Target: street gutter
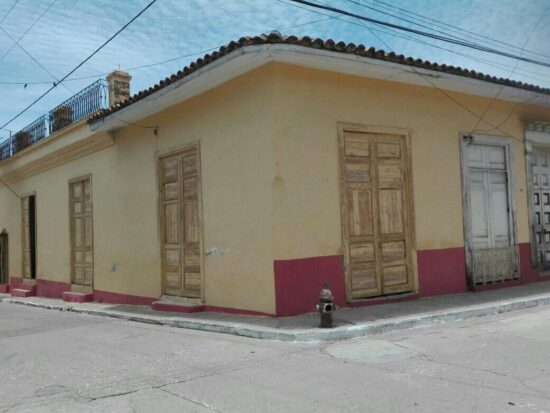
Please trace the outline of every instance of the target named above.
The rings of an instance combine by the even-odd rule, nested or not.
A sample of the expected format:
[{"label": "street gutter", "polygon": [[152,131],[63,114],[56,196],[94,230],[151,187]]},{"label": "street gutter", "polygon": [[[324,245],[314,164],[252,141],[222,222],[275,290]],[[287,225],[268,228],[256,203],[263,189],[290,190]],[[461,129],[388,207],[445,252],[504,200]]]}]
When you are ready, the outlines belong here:
[{"label": "street gutter", "polygon": [[550,304],[550,294],[539,294],[530,296],[475,305],[469,305],[437,311],[364,322],[340,326],[330,329],[324,329],[312,327],[297,328],[269,327],[255,325],[243,317],[242,322],[235,322],[204,320],[196,319],[179,314],[171,316],[161,312],[159,315],[143,314],[112,310],[105,304],[93,303],[74,304],[55,299],[44,299],[35,297],[25,298],[15,298],[8,295],[0,295],[0,302],[23,305],[52,310],[65,311],[113,318],[144,323],[203,331],[228,334],[259,339],[293,342],[305,342],[336,341],[369,336],[401,330],[422,327],[454,321],[459,321],[541,306]]}]

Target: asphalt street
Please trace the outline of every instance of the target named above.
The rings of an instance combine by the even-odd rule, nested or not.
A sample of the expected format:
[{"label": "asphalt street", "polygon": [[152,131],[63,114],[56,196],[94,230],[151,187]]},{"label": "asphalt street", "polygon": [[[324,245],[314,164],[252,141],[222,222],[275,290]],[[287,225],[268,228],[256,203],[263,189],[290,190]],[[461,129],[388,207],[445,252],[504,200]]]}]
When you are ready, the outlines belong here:
[{"label": "asphalt street", "polygon": [[550,412],[550,306],[546,306],[460,322],[453,322],[360,339],[331,343],[300,344],[262,340],[152,325],[103,317],[34,308],[0,302],[0,412],[263,412]]}]

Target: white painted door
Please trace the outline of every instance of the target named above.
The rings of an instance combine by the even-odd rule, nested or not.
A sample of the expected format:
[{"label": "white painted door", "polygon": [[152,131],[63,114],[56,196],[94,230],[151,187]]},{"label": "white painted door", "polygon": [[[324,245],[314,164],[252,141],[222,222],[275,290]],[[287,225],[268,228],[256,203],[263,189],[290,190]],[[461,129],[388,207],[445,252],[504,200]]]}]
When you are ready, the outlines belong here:
[{"label": "white painted door", "polygon": [[518,264],[517,249],[513,236],[513,222],[511,212],[511,207],[508,158],[505,146],[470,143],[466,147],[466,153],[468,184],[470,243],[470,275],[476,285],[493,283],[518,278]]},{"label": "white painted door", "polygon": [[504,147],[473,144],[469,146],[470,192],[472,215],[472,225],[473,247],[477,249],[482,248],[490,248],[510,245],[510,234],[508,214],[508,205],[506,159]]}]

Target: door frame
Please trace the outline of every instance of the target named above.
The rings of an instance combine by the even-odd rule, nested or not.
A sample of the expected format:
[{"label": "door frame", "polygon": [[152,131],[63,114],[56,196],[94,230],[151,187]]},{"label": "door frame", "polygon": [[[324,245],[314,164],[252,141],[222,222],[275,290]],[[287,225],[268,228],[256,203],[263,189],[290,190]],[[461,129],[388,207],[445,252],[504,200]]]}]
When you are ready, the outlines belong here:
[{"label": "door frame", "polygon": [[[476,143],[492,146],[504,147],[507,165],[507,188],[509,199],[509,209],[508,217],[510,233],[510,246],[518,246],[517,238],[516,199],[514,174],[515,170],[514,147],[514,139],[510,137],[478,134],[459,133],[459,144],[461,175],[462,206],[465,258],[467,282],[470,288],[475,288],[472,271],[472,256],[471,252],[473,243],[471,227],[470,204],[471,204],[469,188],[469,168],[468,161],[466,157],[466,150],[471,142],[471,138]],[[521,280],[521,272],[519,267],[519,277]]]},{"label": "door frame", "polygon": [[9,234],[5,228],[0,233],[0,243],[2,243],[1,239],[5,239],[4,249],[0,250],[0,254],[3,254],[4,258],[3,257],[4,268],[6,271],[5,275],[4,273],[5,279],[5,283],[8,284],[10,283],[9,276]]},{"label": "door frame", "polygon": [[[21,279],[31,283],[35,282],[38,278],[38,260],[37,256],[38,242],[38,231],[37,227],[38,221],[37,194],[36,190],[20,194],[20,202],[21,220],[20,218],[21,228],[20,232],[21,238],[21,262]],[[23,235],[24,221],[22,211],[22,203],[23,199],[34,196],[34,225],[34,259],[35,277],[24,277],[24,242]],[[32,260],[32,254],[30,259]],[[32,262],[31,263],[31,269],[32,267]],[[31,271],[32,274],[32,268]]]},{"label": "door frame", "polygon": [[[533,153],[537,150],[550,151],[550,123],[538,122],[525,122],[525,138],[524,142],[525,156],[525,164],[527,187],[527,195],[528,217],[529,231],[530,249],[531,267],[538,268],[541,264],[538,259],[536,244],[536,235],[534,230],[535,220],[535,209],[533,200],[534,196],[533,177],[533,169],[532,165]],[[550,271],[546,271],[538,274],[544,276],[550,275]]]},{"label": "door frame", "polygon": [[419,289],[417,260],[415,214],[414,203],[414,191],[412,169],[412,148],[411,144],[412,130],[407,128],[342,122],[337,122],[337,138],[338,176],[340,203],[340,223],[342,234],[342,243],[341,252],[343,256],[343,267],[345,280],[346,296],[347,302],[369,299],[377,299],[380,297],[360,298],[352,298],[351,287],[351,281],[348,269],[350,265],[348,261],[348,245],[347,204],[347,198],[345,188],[344,175],[344,167],[342,153],[344,146],[344,136],[345,132],[353,132],[377,134],[397,135],[403,138],[406,151],[404,175],[405,173],[405,178],[404,187],[407,192],[407,198],[405,207],[408,220],[408,239],[409,251],[411,262],[411,293],[418,293]]},{"label": "door frame", "polygon": [[[94,225],[94,209],[93,186],[93,180],[92,173],[91,173],[73,178],[68,181],[68,197],[69,227],[69,261],[70,265],[69,272],[69,281],[71,285],[80,285],[91,288],[93,291],[95,280],[95,248]],[[73,254],[73,226],[71,198],[71,184],[85,180],[90,179],[91,216],[92,224],[92,282],[90,286],[87,285],[74,283],[73,278],[74,259]]]},{"label": "door frame", "polygon": [[165,279],[164,246],[164,214],[163,201],[160,196],[161,192],[162,178],[161,159],[175,155],[183,154],[194,150],[198,156],[197,169],[197,184],[199,235],[200,238],[199,243],[200,271],[201,289],[199,298],[192,298],[172,296],[166,296],[172,299],[182,299],[194,301],[197,300],[201,303],[205,303],[205,281],[204,258],[204,239],[203,216],[202,191],[202,158],[201,154],[200,141],[198,140],[190,143],[155,152],[155,162],[157,191],[156,195],[157,199],[157,237],[159,245],[160,257],[160,288],[161,296],[164,296]]}]

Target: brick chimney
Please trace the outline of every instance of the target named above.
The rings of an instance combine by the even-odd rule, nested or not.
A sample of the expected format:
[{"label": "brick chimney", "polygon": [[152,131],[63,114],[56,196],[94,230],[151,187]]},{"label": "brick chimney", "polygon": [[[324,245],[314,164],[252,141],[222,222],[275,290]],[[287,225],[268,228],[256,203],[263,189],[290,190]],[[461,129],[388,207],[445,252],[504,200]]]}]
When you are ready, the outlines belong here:
[{"label": "brick chimney", "polygon": [[131,76],[126,72],[116,70],[109,74],[106,78],[109,84],[109,106],[122,102],[130,97],[130,84]]}]

